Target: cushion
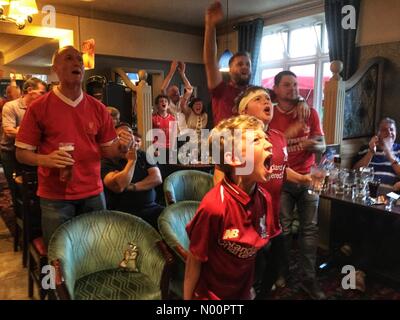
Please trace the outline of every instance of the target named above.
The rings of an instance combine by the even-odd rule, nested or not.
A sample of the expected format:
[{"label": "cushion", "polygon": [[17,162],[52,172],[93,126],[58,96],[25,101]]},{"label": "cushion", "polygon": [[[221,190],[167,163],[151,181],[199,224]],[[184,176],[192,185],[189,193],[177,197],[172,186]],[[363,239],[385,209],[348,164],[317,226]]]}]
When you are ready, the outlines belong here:
[{"label": "cushion", "polygon": [[147,276],[142,273],[130,272],[119,269],[111,269],[94,273],[81,278],[75,283],[74,293],[75,299],[80,300],[157,300],[161,299],[161,293],[160,288],[155,285]]}]

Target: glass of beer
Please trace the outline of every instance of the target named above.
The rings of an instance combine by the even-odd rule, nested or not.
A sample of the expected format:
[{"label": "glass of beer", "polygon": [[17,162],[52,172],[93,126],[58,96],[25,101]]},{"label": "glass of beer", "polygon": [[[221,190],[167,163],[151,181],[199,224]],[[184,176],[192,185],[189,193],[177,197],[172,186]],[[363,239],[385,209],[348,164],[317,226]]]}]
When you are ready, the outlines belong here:
[{"label": "glass of beer", "polygon": [[[60,181],[65,182],[71,181],[72,177],[73,166],[72,165],[70,166],[66,166],[65,168],[61,168],[60,171]],[[59,143],[59,150],[61,150],[67,152],[72,156],[73,156],[74,147],[74,143],[68,142],[62,142],[64,143]]]},{"label": "glass of beer", "polygon": [[377,198],[378,194],[378,189],[380,185],[380,181],[378,178],[377,180],[373,180],[368,182],[369,197],[370,196],[372,198]]}]

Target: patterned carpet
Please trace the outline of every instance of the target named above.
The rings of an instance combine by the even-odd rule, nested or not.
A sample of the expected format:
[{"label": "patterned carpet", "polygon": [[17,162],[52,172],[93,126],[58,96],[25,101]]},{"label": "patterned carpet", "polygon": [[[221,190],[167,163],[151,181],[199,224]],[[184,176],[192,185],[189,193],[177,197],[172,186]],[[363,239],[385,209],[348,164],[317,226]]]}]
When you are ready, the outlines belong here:
[{"label": "patterned carpet", "polygon": [[[343,289],[341,283],[345,274],[341,274],[341,269],[337,266],[330,267],[318,270],[318,281],[328,300],[400,300],[400,292],[399,287],[396,288],[389,283],[385,283],[373,277],[366,276],[365,281],[366,285],[366,289],[365,293],[355,290],[348,289],[348,290]],[[280,288],[273,292],[271,299],[278,300],[300,300],[309,299],[307,295],[299,286],[300,280],[297,275],[299,274],[299,267],[297,263],[299,254],[297,249],[293,249],[291,255],[293,258],[290,262],[290,272],[289,284],[284,288]],[[319,255],[317,265],[319,265],[323,262],[327,261],[325,256]]]},{"label": "patterned carpet", "polygon": [[15,224],[14,213],[13,208],[11,204],[11,195],[3,172],[1,167],[0,176],[0,216],[3,220],[13,236],[14,234],[15,228]]},{"label": "patterned carpet", "polygon": [[[389,282],[385,283],[373,277],[367,275],[366,280],[366,285],[367,289],[364,294],[356,290],[344,290],[341,285],[343,276],[337,266],[325,269],[319,270],[318,275],[318,279],[321,287],[329,300],[400,300],[400,288]],[[273,292],[271,299],[278,300],[303,300],[309,298],[299,287],[299,279],[297,275],[299,274],[299,267],[297,263],[298,259],[298,250],[294,249],[291,255],[293,258],[290,263],[290,272],[291,278],[289,278],[288,285],[284,288],[280,288]],[[0,170],[0,211],[1,217],[5,222],[11,233],[14,234],[15,225],[14,220],[14,213],[11,204],[11,199],[9,190],[6,181],[2,172]],[[317,266],[326,261],[326,257],[319,254]]]}]

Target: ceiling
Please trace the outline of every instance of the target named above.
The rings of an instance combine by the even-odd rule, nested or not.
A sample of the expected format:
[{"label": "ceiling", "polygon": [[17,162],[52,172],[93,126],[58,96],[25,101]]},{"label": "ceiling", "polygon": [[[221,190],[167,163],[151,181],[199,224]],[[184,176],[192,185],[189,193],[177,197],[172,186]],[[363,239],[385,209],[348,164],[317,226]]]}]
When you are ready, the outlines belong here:
[{"label": "ceiling", "polygon": [[[62,13],[84,17],[127,23],[197,34],[201,34],[204,27],[204,11],[214,0],[91,0],[36,0],[39,10],[45,5],[53,5],[58,13]],[[317,0],[229,0],[229,21],[234,22],[245,17],[253,17],[290,6],[300,5]],[[49,64],[49,58],[58,44],[48,41],[34,47],[30,52],[15,58],[11,65],[44,66]],[[2,33],[0,24],[0,59],[22,47],[29,47],[32,42],[32,37]],[[227,0],[221,0],[226,15]]]},{"label": "ceiling", "polygon": [[[90,1],[78,0],[37,0],[39,7],[46,4],[54,5],[56,11],[95,18],[99,14],[103,13],[127,17],[131,17],[141,20],[145,19],[154,22],[175,24],[195,28],[202,28],[204,24],[204,13],[206,9],[214,0],[112,0],[94,0]],[[228,0],[229,10],[229,19],[234,20],[246,16],[264,13],[288,6],[309,2],[311,0]],[[227,0],[221,0],[225,12],[226,14]]]},{"label": "ceiling", "polygon": [[16,35],[10,34],[0,33],[0,52],[8,52],[21,46],[33,39],[33,37],[20,35]]}]

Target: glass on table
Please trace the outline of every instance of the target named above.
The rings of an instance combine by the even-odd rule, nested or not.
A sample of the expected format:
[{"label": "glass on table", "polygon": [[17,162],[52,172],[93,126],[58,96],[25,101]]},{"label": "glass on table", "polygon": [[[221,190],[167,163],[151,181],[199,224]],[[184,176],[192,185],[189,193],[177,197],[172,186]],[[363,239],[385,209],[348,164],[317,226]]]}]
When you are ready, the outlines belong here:
[{"label": "glass on table", "polygon": [[368,181],[368,186],[369,196],[374,199],[377,198],[378,194],[378,189],[380,185],[380,180],[378,179],[376,180],[374,180]]},{"label": "glass on table", "polygon": [[345,185],[345,181],[347,177],[349,174],[349,170],[344,168],[342,169],[340,169],[337,176],[336,189],[336,194],[339,195],[343,195],[344,193]]},{"label": "glass on table", "polygon": [[311,180],[311,185],[309,191],[310,195],[311,194],[319,195],[322,192],[325,180],[325,178],[327,174],[327,170],[314,165],[314,166],[311,167],[311,171],[310,173],[312,181]]},{"label": "glass on table", "polygon": [[351,198],[354,198],[355,194],[355,189],[357,181],[357,175],[355,170],[349,170],[348,173],[344,179],[344,194],[348,196],[351,196]]}]

